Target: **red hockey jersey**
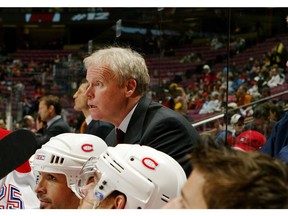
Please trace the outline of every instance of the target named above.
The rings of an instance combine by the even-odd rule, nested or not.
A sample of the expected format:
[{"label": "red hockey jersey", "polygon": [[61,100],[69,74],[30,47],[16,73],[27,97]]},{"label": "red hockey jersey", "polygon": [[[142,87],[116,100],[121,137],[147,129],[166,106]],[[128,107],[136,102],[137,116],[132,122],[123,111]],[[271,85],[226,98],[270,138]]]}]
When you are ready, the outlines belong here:
[{"label": "red hockey jersey", "polygon": [[[38,199],[34,190],[36,183],[35,177],[31,169],[29,161],[27,161],[15,170],[11,172],[5,177],[0,180],[0,209],[22,209],[39,208],[40,204]],[[10,132],[0,128],[0,140]]]}]

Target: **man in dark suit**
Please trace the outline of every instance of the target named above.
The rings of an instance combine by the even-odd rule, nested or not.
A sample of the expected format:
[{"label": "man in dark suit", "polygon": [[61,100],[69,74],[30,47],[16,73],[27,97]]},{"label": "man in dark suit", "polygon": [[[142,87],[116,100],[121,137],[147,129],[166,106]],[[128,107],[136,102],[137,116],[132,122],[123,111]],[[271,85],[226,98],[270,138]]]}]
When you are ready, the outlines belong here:
[{"label": "man in dark suit", "polygon": [[43,96],[39,101],[39,106],[38,113],[41,118],[42,121],[46,122],[46,126],[43,129],[41,133],[36,133],[36,136],[38,144],[38,148],[42,148],[40,147],[51,139],[50,138],[62,133],[66,133],[71,132],[70,129],[69,125],[64,121],[61,115],[62,107],[61,108],[60,98],[56,96],[52,95],[47,95],[49,96]]},{"label": "man in dark suit", "polygon": [[81,126],[80,131],[78,132],[83,133],[95,135],[105,140],[106,137],[114,127],[114,125],[110,123],[97,120],[93,120],[89,111],[88,102],[87,104],[88,99],[86,95],[85,94],[86,91],[88,86],[88,82],[87,81],[83,81],[76,92],[73,96],[75,104],[74,105],[74,109],[77,111],[81,111],[85,117],[85,119]]},{"label": "man in dark suit", "polygon": [[[191,166],[189,158],[193,146],[200,141],[200,137],[196,130],[187,119],[180,114],[158,103],[152,101],[145,96],[149,86],[150,79],[144,58],[138,53],[128,48],[111,47],[99,50],[83,60],[87,71],[86,79],[89,81],[89,86],[86,92],[88,99],[89,110],[93,119],[100,119],[114,124],[116,130],[112,130],[105,140],[108,146],[114,146],[118,143],[139,144],[149,146],[166,153],[178,161],[185,171],[187,177],[191,171]],[[122,140],[116,140],[116,131],[119,129],[124,132],[124,138],[122,135]]]}]

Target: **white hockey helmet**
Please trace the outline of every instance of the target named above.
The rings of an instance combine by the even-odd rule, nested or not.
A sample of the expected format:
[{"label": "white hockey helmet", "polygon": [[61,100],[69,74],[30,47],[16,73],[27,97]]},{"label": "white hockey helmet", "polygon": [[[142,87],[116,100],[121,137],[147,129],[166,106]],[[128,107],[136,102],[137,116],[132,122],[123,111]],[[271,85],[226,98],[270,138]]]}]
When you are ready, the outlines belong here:
[{"label": "white hockey helmet", "polygon": [[48,142],[35,152],[33,163],[33,167],[35,171],[53,173],[64,174],[66,177],[68,187],[75,191],[75,184],[82,167],[89,158],[93,156],[98,158],[100,154],[106,150],[107,144],[100,138],[94,135],[88,134],[64,133],[51,138]]},{"label": "white hockey helmet", "polygon": [[102,153],[98,159],[92,158],[87,161],[84,165],[77,183],[76,184],[76,193],[84,199],[84,195],[81,190],[93,176],[95,182],[94,193],[95,197],[94,206],[98,206],[99,202],[107,197],[111,193],[116,190],[125,194],[127,199],[125,209],[153,209],[160,208],[170,200],[179,195],[182,188],[187,179],[184,170],[175,159],[164,153],[148,146],[141,146],[137,144],[121,144],[114,147],[108,147],[106,151]]}]

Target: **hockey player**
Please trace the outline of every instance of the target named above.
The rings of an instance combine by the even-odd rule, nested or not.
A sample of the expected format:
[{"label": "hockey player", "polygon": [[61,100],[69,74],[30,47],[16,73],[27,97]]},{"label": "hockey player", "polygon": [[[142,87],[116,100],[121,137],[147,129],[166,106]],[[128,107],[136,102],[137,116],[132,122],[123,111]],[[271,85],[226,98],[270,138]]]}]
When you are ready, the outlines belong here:
[{"label": "hockey player", "polygon": [[100,138],[96,136],[88,134],[64,133],[51,138],[42,148],[36,151],[33,163],[34,170],[39,172],[40,175],[39,182],[35,190],[40,201],[40,209],[73,209],[78,208],[79,203],[79,199],[75,194],[75,183],[77,178],[84,163],[92,156],[99,156],[107,147],[106,143]]},{"label": "hockey player", "polygon": [[[31,168],[30,164],[28,160],[32,153],[24,151],[26,144],[33,144],[33,138],[32,133],[25,130],[21,130],[13,132],[0,128],[0,139],[3,145],[3,138],[9,135],[11,138],[10,142],[6,141],[7,149],[5,150],[3,149],[1,150],[4,155],[1,155],[1,162],[5,163],[6,167],[1,166],[1,174],[5,169],[9,169],[8,165],[6,159],[12,158],[16,164],[18,160],[27,156],[27,161],[22,164],[15,169],[9,171],[7,175],[0,179],[0,209],[22,209],[39,208],[39,201],[34,191],[36,184],[36,180]],[[19,148],[19,149],[23,148],[22,155],[17,155],[17,150],[15,147],[16,144]],[[26,137],[31,139],[20,139]],[[8,155],[12,152],[13,155]],[[10,149],[11,151],[5,151]],[[13,143],[16,141],[18,143]]]},{"label": "hockey player", "polygon": [[186,176],[184,170],[177,161],[168,155],[151,147],[134,144],[123,144],[113,147],[108,147],[106,151],[101,154],[99,158],[92,158],[87,161],[82,170],[76,186],[76,190],[79,196],[83,198],[80,208],[120,209],[155,209],[160,208],[170,200],[178,195],[182,186],[186,181]]}]

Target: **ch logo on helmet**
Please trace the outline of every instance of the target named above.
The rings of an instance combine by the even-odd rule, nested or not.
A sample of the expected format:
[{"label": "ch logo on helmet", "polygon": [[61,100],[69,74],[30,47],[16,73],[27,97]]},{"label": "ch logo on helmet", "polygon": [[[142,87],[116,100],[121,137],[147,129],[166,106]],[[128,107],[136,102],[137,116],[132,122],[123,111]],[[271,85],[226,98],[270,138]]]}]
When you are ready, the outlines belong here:
[{"label": "ch logo on helmet", "polygon": [[45,155],[38,154],[40,155],[36,155],[35,158],[37,160],[43,160],[44,162],[45,158]]},{"label": "ch logo on helmet", "polygon": [[92,152],[93,150],[93,145],[91,144],[83,144],[81,147],[81,149],[85,152]]},{"label": "ch logo on helmet", "polygon": [[143,158],[142,161],[143,165],[148,168],[154,170],[155,170],[155,169],[158,165],[158,163],[154,160],[151,158],[145,157],[147,158]]}]

